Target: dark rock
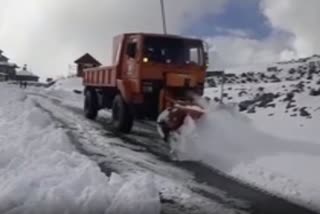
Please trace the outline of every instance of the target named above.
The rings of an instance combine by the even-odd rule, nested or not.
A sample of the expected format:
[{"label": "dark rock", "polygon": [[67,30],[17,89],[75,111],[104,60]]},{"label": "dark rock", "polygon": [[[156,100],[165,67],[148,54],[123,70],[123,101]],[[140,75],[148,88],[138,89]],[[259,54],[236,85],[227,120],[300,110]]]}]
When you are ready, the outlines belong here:
[{"label": "dark rock", "polygon": [[207,85],[208,83],[209,87],[217,87],[217,85],[214,79],[211,78],[207,80]]},{"label": "dark rock", "polygon": [[286,96],[283,101],[292,101],[295,95],[294,93],[290,92],[291,93],[287,93]]},{"label": "dark rock", "polygon": [[307,108],[308,107],[303,107],[301,108],[300,109],[300,116],[304,117],[311,118],[311,114],[306,110]]},{"label": "dark rock", "polygon": [[276,93],[274,98],[276,99],[280,97],[281,95],[281,93],[279,91],[277,94]]},{"label": "dark rock", "polygon": [[309,94],[311,95],[309,96],[320,96],[320,88],[318,89],[311,89]]},{"label": "dark rock", "polygon": [[275,108],[276,106],[276,104],[274,103],[270,103],[265,106],[267,109],[268,107]]},{"label": "dark rock", "polygon": [[247,101],[243,101],[239,103],[239,111],[242,111],[240,112],[245,111],[249,108],[249,107],[255,103],[255,101],[253,100],[245,100]]},{"label": "dark rock", "polygon": [[82,94],[82,91],[80,90],[74,89],[73,92],[77,94]]},{"label": "dark rock", "polygon": [[257,98],[258,103],[259,101],[258,107],[266,107],[269,103],[273,102],[275,98],[275,94],[271,93],[266,93]]},{"label": "dark rock", "polygon": [[295,73],[296,73],[296,69],[292,68],[289,70],[289,74],[291,74],[291,75]]},{"label": "dark rock", "polygon": [[289,116],[293,117],[297,117],[299,115],[295,114],[292,114]]},{"label": "dark rock", "polygon": [[273,114],[275,113],[271,113],[267,115],[270,117],[275,115]]},{"label": "dark rock", "polygon": [[240,76],[243,78],[246,78],[247,76],[247,74],[246,73],[242,73]]},{"label": "dark rock", "polygon": [[305,86],[303,81],[299,82],[295,87],[296,88],[298,93],[301,92],[305,91],[304,90],[304,88]]},{"label": "dark rock", "polygon": [[245,91],[243,90],[239,92],[238,95],[240,97],[242,97],[244,95],[249,94]]},{"label": "dark rock", "polygon": [[216,102],[220,102],[220,98],[216,97],[214,97],[214,101]]},{"label": "dark rock", "polygon": [[255,107],[250,108],[247,112],[247,113],[251,114],[256,113]]},{"label": "dark rock", "polygon": [[270,78],[272,80],[270,81],[276,83],[277,82],[281,82],[281,81],[277,76],[273,74]]}]

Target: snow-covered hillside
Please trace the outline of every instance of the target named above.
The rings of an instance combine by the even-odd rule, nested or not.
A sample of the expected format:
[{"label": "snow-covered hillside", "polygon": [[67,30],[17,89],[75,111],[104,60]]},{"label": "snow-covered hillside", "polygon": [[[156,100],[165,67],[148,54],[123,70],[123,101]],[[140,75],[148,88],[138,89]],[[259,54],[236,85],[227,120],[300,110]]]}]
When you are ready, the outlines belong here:
[{"label": "snow-covered hillside", "polygon": [[[235,103],[238,107],[239,111],[245,113],[248,117],[252,119],[256,126],[263,131],[284,138],[304,140],[318,143],[320,135],[316,130],[318,119],[320,115],[320,58],[316,57],[312,58],[308,58],[284,64],[277,64],[279,67],[271,67],[276,74],[271,74],[277,81],[264,81],[267,75],[262,75],[259,73],[247,72],[231,75],[234,78],[228,80],[224,87],[223,100],[226,103]],[[210,97],[216,100],[220,99],[221,95],[220,87],[206,88],[206,96]],[[267,68],[261,69],[264,73],[268,73]],[[256,83],[252,83],[253,78]],[[300,61],[307,61],[303,63]],[[280,130],[277,126],[281,127]]]}]

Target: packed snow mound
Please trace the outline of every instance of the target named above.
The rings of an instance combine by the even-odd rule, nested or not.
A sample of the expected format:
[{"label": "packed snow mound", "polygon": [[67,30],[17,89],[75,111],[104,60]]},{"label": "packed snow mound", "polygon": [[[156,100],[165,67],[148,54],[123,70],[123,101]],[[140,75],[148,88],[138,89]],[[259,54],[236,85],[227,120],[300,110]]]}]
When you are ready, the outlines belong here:
[{"label": "packed snow mound", "polygon": [[78,108],[83,106],[83,102],[84,98],[83,93],[84,88],[82,84],[82,78],[76,77],[69,77],[71,78],[67,78],[58,80],[51,86],[44,91],[42,91],[36,90],[36,93],[42,93],[46,96],[59,101],[60,102],[65,105]]},{"label": "packed snow mound", "polygon": [[[97,164],[78,152],[71,143],[69,137],[62,128],[58,127],[47,114],[37,107],[37,103],[23,91],[19,90],[15,86],[0,85],[0,96],[7,98],[0,100],[0,205],[0,213],[72,213],[112,213],[120,213],[127,214],[132,213],[136,214],[145,213],[160,213],[160,199],[152,177],[147,175],[139,175],[133,174],[126,178],[113,173],[110,178],[103,174]],[[135,195],[140,197],[133,197]]]},{"label": "packed snow mound", "polygon": [[50,88],[50,90],[60,90],[72,92],[77,91],[82,92],[83,90],[82,78],[80,77],[72,77],[68,78],[65,78],[57,80]]},{"label": "packed snow mound", "polygon": [[[319,209],[320,187],[317,181],[320,179],[320,173],[316,173],[312,170],[304,169],[304,165],[310,166],[310,163],[320,163],[320,145],[296,140],[288,140],[272,136],[257,129],[251,119],[239,112],[236,105],[213,105],[208,108],[207,113],[198,121],[194,121],[190,118],[187,118],[183,127],[181,127],[180,133],[172,144],[172,149],[179,160],[187,160],[198,161],[236,177],[242,179],[246,182],[250,182],[295,201],[310,205],[315,209]],[[312,198],[308,194],[312,189]]]},{"label": "packed snow mound", "polygon": [[[128,213],[141,214],[160,213],[159,193],[158,192],[154,185],[152,175],[142,175],[140,176],[135,176],[128,182],[119,189],[110,207],[107,212],[109,214],[126,214]],[[124,202],[126,202],[126,206],[124,206]]]}]

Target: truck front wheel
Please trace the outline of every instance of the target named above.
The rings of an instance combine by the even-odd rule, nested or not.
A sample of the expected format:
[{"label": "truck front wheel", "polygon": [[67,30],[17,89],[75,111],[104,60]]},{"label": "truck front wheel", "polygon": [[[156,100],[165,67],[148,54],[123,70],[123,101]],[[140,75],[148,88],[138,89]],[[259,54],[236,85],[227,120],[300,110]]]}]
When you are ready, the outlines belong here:
[{"label": "truck front wheel", "polygon": [[125,102],[121,96],[122,95],[117,95],[113,101],[112,112],[113,125],[116,130],[124,133],[128,133],[131,131],[133,124],[133,115],[131,110],[128,104],[126,103]]},{"label": "truck front wheel", "polygon": [[85,92],[84,109],[84,113],[86,118],[93,120],[97,117],[98,112],[97,105],[97,95],[95,91],[88,90]]}]

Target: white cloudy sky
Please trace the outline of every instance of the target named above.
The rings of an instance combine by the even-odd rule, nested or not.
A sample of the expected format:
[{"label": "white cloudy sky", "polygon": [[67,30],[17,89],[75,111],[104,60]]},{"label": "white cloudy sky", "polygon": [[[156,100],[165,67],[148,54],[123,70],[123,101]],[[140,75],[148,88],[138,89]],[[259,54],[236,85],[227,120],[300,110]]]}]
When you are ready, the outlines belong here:
[{"label": "white cloudy sky", "polygon": [[[68,73],[68,65],[72,63],[74,59],[86,52],[90,52],[105,64],[110,63],[111,45],[112,37],[117,34],[131,31],[162,32],[159,5],[159,0],[21,0],[0,0],[0,47],[11,60],[21,65],[27,63],[31,69],[42,77],[64,75]],[[239,0],[165,0],[167,10],[168,28],[170,33],[196,35],[207,39],[211,47],[211,66],[218,68],[286,59],[292,57],[306,56],[320,52],[320,43],[316,41],[320,35],[320,31],[317,24],[319,18],[320,0],[241,0],[245,5],[257,3],[258,7],[249,7],[248,11],[238,10],[245,13],[257,14],[263,16],[261,26],[267,26],[268,30],[259,27],[259,23],[255,23],[248,27],[242,27],[246,23],[239,23],[239,27],[231,23],[238,23],[243,14],[228,15],[239,7]],[[215,22],[221,17],[230,23],[224,26],[224,22]],[[264,36],[259,36],[262,31]],[[211,27],[216,31],[210,31]],[[232,5],[237,1],[237,5]]]}]

